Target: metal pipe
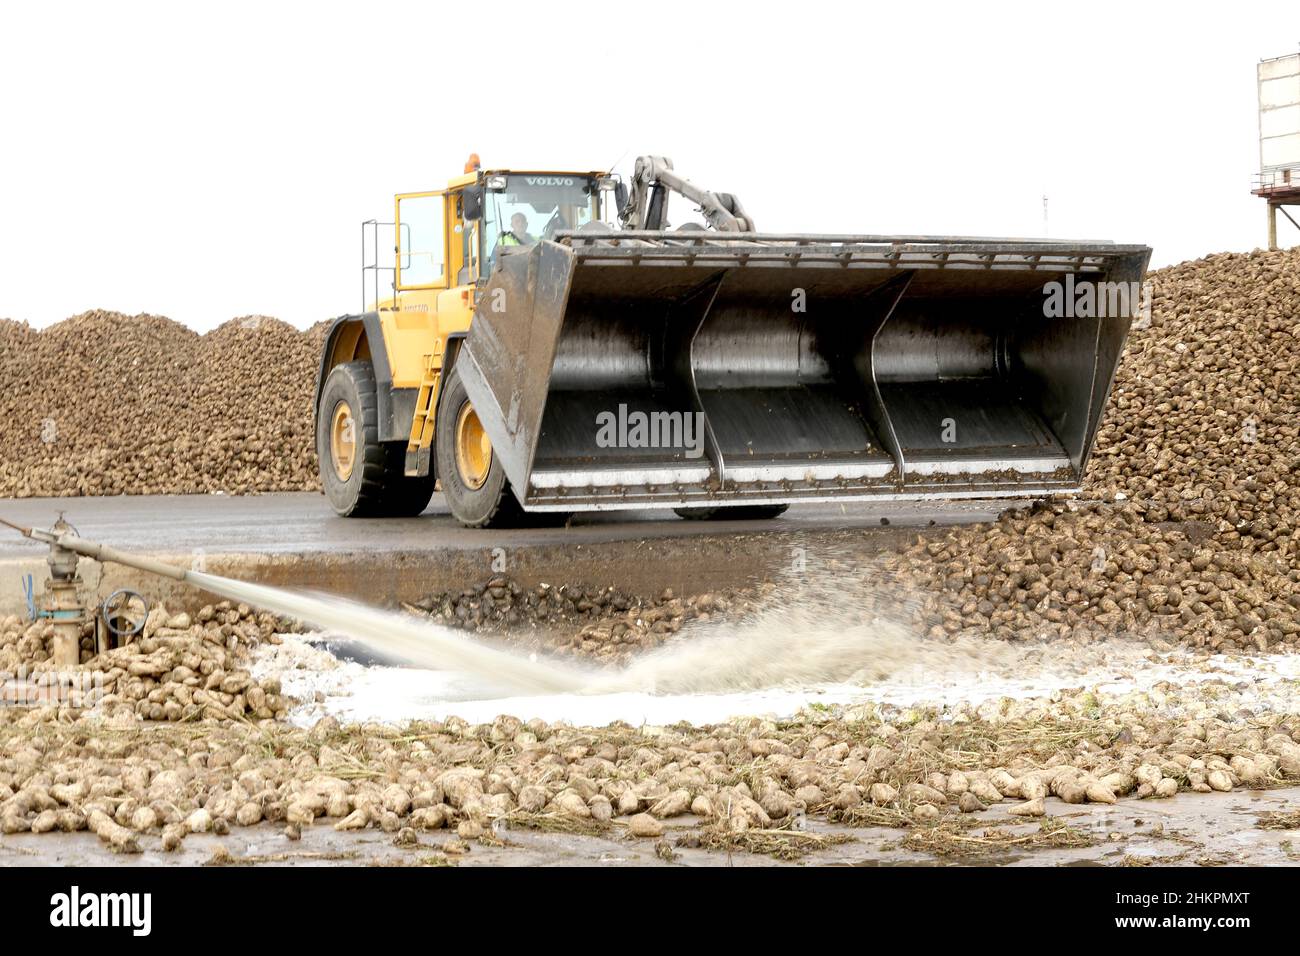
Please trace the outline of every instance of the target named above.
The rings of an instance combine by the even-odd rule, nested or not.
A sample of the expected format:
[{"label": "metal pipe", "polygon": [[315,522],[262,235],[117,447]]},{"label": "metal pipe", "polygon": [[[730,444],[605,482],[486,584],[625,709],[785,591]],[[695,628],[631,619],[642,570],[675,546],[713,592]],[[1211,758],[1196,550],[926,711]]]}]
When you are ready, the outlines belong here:
[{"label": "metal pipe", "polygon": [[87,541],[73,535],[64,534],[58,536],[54,542],[59,546],[83,556],[103,562],[115,563],[179,581],[189,581],[189,574],[187,570],[149,558],[124,553],[105,545]]},{"label": "metal pipe", "polygon": [[188,570],[153,559],[125,553],[105,545],[85,540],[73,534],[24,527],[0,518],[0,523],[18,531],[28,538],[50,544],[98,561],[114,563],[177,580],[194,583]]}]

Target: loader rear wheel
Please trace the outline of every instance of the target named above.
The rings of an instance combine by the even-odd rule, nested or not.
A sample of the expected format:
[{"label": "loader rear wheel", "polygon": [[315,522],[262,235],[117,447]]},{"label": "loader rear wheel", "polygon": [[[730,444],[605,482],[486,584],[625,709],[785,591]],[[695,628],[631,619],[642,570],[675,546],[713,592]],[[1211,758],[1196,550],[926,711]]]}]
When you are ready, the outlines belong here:
[{"label": "loader rear wheel", "polygon": [[436,468],[448,506],[453,516],[467,527],[500,527],[518,524],[525,515],[511,489],[499,459],[495,454],[464,388],[457,369],[454,365],[444,381],[437,416],[435,446]]},{"label": "loader rear wheel", "polygon": [[691,520],[764,520],[778,517],[788,509],[789,505],[779,504],[777,505],[750,505],[683,508],[673,509],[680,518]]},{"label": "loader rear wheel", "polygon": [[327,377],[317,412],[316,442],[322,486],[331,505],[339,515],[350,517],[390,517],[419,515],[427,506],[433,493],[434,475],[410,478],[404,474],[405,442],[383,442],[379,440],[376,386],[372,364],[366,360],[335,365]]}]

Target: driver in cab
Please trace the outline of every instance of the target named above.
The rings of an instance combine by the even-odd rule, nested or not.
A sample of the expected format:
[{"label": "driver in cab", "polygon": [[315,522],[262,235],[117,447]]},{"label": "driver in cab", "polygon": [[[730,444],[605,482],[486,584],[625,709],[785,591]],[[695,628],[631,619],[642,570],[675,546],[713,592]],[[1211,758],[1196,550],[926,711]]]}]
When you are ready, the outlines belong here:
[{"label": "driver in cab", "polygon": [[511,226],[510,230],[502,234],[499,241],[501,246],[523,246],[535,244],[537,239],[527,231],[528,222],[524,214],[516,211],[511,218]]}]

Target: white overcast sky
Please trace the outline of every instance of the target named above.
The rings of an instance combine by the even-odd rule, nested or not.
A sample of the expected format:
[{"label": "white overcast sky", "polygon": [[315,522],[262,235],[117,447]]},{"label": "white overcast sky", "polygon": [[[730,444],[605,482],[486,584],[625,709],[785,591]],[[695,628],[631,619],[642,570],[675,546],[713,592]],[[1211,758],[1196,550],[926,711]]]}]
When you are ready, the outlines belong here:
[{"label": "white overcast sky", "polygon": [[[475,150],[488,166],[629,169],[638,153],[663,153],[699,185],[739,194],[761,230],[1042,236],[1044,195],[1048,195],[1050,235],[1150,243],[1156,265],[1265,243],[1265,210],[1248,189],[1258,166],[1255,63],[1300,49],[1300,2],[1197,4],[1144,2],[914,3],[535,3],[227,3],[6,3],[0,32],[0,315],[43,326],[89,308],[164,314],[201,330],[248,313],[270,314],[303,326],[359,307],[359,221],[391,217],[393,192],[441,187]],[[1300,233],[1282,221],[1282,242],[1300,243]]]}]

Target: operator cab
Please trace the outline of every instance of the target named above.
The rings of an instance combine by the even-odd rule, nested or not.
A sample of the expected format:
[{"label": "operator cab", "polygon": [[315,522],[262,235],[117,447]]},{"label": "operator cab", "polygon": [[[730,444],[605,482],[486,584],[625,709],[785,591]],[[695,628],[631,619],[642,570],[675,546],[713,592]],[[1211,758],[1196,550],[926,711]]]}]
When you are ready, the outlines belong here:
[{"label": "operator cab", "polygon": [[[483,284],[494,269],[500,255],[523,252],[540,242],[554,240],[557,235],[601,222],[613,228],[628,194],[619,176],[604,172],[522,171],[481,171],[476,154],[471,156],[463,175],[450,181],[445,189],[397,194],[393,223],[368,220],[362,224],[362,312],[372,309],[405,311],[444,308],[425,297],[408,298],[410,293],[432,293],[434,298],[444,291]],[[385,265],[381,228],[394,227],[394,259]],[[393,298],[382,297],[380,273],[391,273]]]},{"label": "operator cab", "polygon": [[591,173],[515,172],[489,172],[481,175],[477,184],[464,188],[462,205],[465,222],[479,221],[478,233],[482,258],[488,262],[488,275],[500,255],[522,251],[540,240],[553,240],[559,232],[577,230],[595,221],[616,219],[623,194],[622,184],[616,177]]}]

